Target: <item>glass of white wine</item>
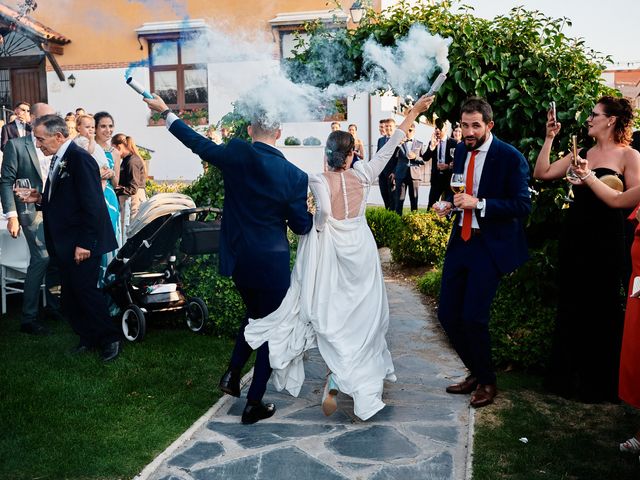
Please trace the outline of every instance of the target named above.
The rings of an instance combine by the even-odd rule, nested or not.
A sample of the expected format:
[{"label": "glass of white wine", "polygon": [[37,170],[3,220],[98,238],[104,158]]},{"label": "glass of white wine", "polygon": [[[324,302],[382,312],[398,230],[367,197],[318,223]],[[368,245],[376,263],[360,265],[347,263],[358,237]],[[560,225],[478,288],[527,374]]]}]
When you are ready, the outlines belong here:
[{"label": "glass of white wine", "polygon": [[[14,188],[17,195],[24,200],[25,200],[30,196],[31,192],[31,184],[29,178],[20,178],[15,180]],[[29,213],[28,204],[24,202],[24,209],[23,213]]]},{"label": "glass of white wine", "polygon": [[[464,177],[464,173],[453,173],[450,182],[450,186],[454,194],[464,193],[466,186]],[[454,210],[460,211],[463,210],[459,208],[454,206]]]}]

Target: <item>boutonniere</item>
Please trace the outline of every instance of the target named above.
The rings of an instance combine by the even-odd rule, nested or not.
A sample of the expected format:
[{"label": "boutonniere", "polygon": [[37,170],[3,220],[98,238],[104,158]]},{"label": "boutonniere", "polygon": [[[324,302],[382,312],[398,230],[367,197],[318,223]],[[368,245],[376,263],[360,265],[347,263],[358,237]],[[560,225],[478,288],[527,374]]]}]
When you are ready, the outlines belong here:
[{"label": "boutonniere", "polygon": [[69,174],[66,170],[67,165],[67,161],[66,160],[62,160],[59,164],[58,169],[58,175],[61,179],[66,177],[70,175]]}]

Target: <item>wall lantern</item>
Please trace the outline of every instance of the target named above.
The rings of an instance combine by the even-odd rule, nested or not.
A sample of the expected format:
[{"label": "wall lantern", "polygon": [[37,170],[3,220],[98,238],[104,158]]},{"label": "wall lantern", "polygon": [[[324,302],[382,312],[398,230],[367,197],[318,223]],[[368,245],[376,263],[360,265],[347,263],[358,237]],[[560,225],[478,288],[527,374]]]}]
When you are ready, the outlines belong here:
[{"label": "wall lantern", "polygon": [[361,0],[356,0],[350,8],[350,13],[353,23],[358,24],[362,19],[364,15],[365,10],[362,4]]}]

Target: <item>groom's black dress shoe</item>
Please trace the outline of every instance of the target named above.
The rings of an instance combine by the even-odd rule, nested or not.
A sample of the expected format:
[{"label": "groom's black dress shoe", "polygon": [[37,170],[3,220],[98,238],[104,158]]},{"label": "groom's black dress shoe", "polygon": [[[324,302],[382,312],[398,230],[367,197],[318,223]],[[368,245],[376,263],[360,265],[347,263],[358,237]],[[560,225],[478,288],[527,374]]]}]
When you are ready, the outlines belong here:
[{"label": "groom's black dress shoe", "polygon": [[101,357],[104,362],[109,362],[115,359],[119,356],[121,349],[121,341],[115,341],[104,346],[102,350]]},{"label": "groom's black dress shoe", "polygon": [[247,403],[243,412],[242,417],[242,424],[252,424],[257,422],[260,420],[268,418],[274,415],[276,408],[273,403],[265,404],[261,402],[256,405],[251,405]]},{"label": "groom's black dress shoe", "polygon": [[219,385],[220,390],[229,395],[236,397],[240,397],[240,372],[230,369],[225,372],[225,373],[220,380]]}]

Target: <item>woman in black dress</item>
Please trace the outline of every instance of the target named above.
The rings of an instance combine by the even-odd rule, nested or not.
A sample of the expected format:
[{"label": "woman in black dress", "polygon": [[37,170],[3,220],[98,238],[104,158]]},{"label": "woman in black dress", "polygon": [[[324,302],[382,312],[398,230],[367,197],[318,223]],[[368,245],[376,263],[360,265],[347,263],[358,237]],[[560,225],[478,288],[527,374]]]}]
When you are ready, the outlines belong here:
[{"label": "woman in black dress", "polygon": [[[625,216],[622,210],[609,208],[578,180],[571,181],[574,197],[566,214],[560,235],[558,293],[559,298],[550,369],[546,381],[547,388],[557,394],[589,403],[617,400],[617,382],[623,319],[624,296],[626,251],[625,242]],[[613,187],[621,190],[640,185],[640,167],[628,147],[633,110],[628,100],[606,96],[599,99],[587,121],[588,133],[596,142],[592,148],[580,151],[579,156],[587,159],[596,176]],[[544,144],[539,154],[534,171],[534,177],[543,180],[555,180],[565,176],[571,164],[572,153],[551,164],[549,159],[552,143],[562,126],[549,111]],[[576,298],[589,298],[588,302],[577,302]]]}]

